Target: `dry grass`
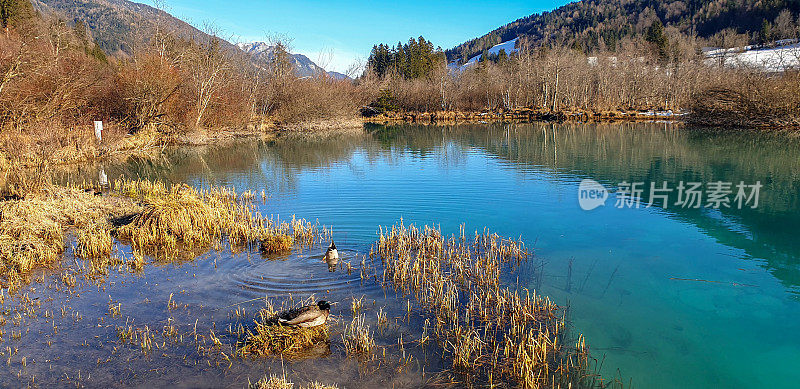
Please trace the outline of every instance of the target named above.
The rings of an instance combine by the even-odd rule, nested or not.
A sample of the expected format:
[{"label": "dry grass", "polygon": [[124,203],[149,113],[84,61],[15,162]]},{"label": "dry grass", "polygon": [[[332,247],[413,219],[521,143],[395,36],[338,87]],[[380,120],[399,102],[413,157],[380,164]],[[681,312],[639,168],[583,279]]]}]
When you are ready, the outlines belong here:
[{"label": "dry grass", "polygon": [[79,232],[77,242],[76,255],[84,259],[93,260],[101,260],[110,256],[113,248],[113,238],[110,229],[108,225],[93,225]]},{"label": "dry grass", "polygon": [[[255,383],[251,383],[248,385],[249,389],[290,389],[294,388],[294,384],[287,379],[285,375],[280,376],[274,375],[269,376],[264,376],[262,379]],[[300,386],[300,389],[338,389],[337,385],[328,385],[317,382],[312,382],[304,386]]]},{"label": "dry grass", "polygon": [[269,304],[266,309],[260,311],[259,316],[255,321],[255,325],[252,331],[248,331],[245,339],[238,347],[239,354],[243,356],[252,356],[259,357],[273,355],[279,355],[290,358],[302,357],[304,351],[311,348],[317,344],[329,341],[329,333],[326,325],[307,328],[285,326],[278,324],[277,313]]},{"label": "dry grass", "polygon": [[351,323],[346,326],[342,338],[345,349],[348,355],[364,358],[369,356],[375,347],[375,343],[373,334],[370,330],[369,326],[365,324],[365,315],[356,315],[353,319]]},{"label": "dry grass", "polygon": [[384,263],[383,278],[385,282],[400,291],[414,296],[424,311],[435,317],[433,333],[451,358],[453,367],[472,376],[482,377],[490,382],[500,377],[526,388],[595,385],[595,377],[588,373],[588,352],[581,337],[576,343],[569,343],[563,311],[548,299],[526,290],[511,290],[500,285],[500,274],[502,269],[526,260],[529,254],[522,242],[507,239],[485,232],[468,239],[463,230],[459,235],[444,239],[438,230],[427,227],[419,229],[414,226],[405,227],[402,223],[385,232],[381,231],[377,247],[372,254],[380,257]]},{"label": "dry grass", "polygon": [[293,237],[286,234],[276,233],[278,234],[269,235],[260,239],[260,251],[266,254],[282,253],[290,251],[294,243]]},{"label": "dry grass", "polygon": [[57,266],[65,249],[65,237],[73,231],[79,236],[78,252],[86,257],[97,258],[110,252],[108,231],[97,225],[105,225],[110,219],[139,211],[138,206],[134,202],[116,197],[95,196],[78,189],[53,186],[27,194],[21,199],[0,202],[0,211],[2,215],[0,222],[0,274],[6,286],[12,288],[28,278],[34,269]]},{"label": "dry grass", "polygon": [[115,190],[124,195],[138,199],[144,203],[145,209],[129,224],[120,229],[119,237],[130,242],[135,251],[163,259],[177,258],[181,255],[211,248],[221,249],[224,237],[234,253],[257,244],[263,253],[280,253],[290,251],[294,244],[311,245],[325,238],[327,231],[320,232],[319,226],[294,217],[290,223],[280,223],[264,217],[255,211],[252,203],[253,195],[237,195],[233,190],[213,187],[199,190],[185,185],[176,185],[168,188],[164,184],[145,181],[119,181],[114,184]]},{"label": "dry grass", "polygon": [[[316,225],[294,217],[291,222],[276,222],[255,212],[247,196],[241,199],[231,190],[223,188],[196,189],[183,185],[167,186],[162,183],[146,181],[116,181],[107,195],[95,195],[95,189],[55,186],[46,181],[41,185],[24,174],[6,183],[7,199],[0,202],[0,280],[11,289],[28,279],[35,269],[56,267],[61,261],[68,236],[75,235],[76,241],[75,256],[87,260],[88,275],[105,275],[108,267],[120,263],[112,254],[115,237],[132,245],[133,257],[127,264],[134,272],[143,269],[147,256],[160,260],[191,259],[209,249],[222,249],[225,241],[234,252],[253,247],[259,243],[266,252],[286,252],[296,243],[312,245],[326,238],[328,232]],[[132,219],[129,223],[117,228],[114,224],[123,224]]]}]

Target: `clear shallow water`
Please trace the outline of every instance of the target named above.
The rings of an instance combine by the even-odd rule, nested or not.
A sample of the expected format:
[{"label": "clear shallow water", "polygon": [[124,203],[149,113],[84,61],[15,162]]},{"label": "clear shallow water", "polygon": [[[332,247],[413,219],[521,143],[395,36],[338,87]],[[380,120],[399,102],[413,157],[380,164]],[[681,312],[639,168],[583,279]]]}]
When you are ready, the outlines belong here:
[{"label": "clear shallow water", "polygon": [[[354,255],[367,252],[379,227],[400,221],[440,225],[444,233],[455,233],[462,222],[470,230],[487,228],[506,236],[521,237],[536,250],[536,259],[519,281],[570,307],[570,319],[576,330],[584,334],[595,358],[603,359],[602,374],[632,380],[635,387],[788,387],[800,381],[800,300],[800,243],[795,236],[800,223],[800,141],[784,135],[698,131],[655,123],[614,125],[548,124],[516,125],[466,125],[454,127],[366,126],[365,131],[309,138],[285,138],[269,143],[250,141],[228,146],[173,151],[162,161],[133,161],[104,167],[110,178],[142,176],[202,186],[210,183],[270,194],[261,211],[288,219],[293,215],[334,227],[336,245]],[[280,262],[236,260],[214,269],[209,260],[188,266],[197,278],[167,285],[161,293],[182,289],[199,306],[218,306],[287,290],[292,275],[312,276],[312,281],[292,285],[289,291],[343,294],[360,282],[339,272],[329,280],[324,268],[304,273],[302,253]],[[591,178],[613,188],[620,182],[700,181],[763,182],[759,208],[752,210],[617,209],[612,203],[587,213],[578,207],[577,188],[583,178]],[[180,268],[171,272],[159,268],[149,280],[168,279],[188,270]],[[385,378],[381,383],[421,384],[412,375]],[[367,284],[363,292],[380,301],[381,291]],[[364,379],[349,377],[339,383],[364,384]],[[128,286],[125,293],[142,294],[138,286]],[[231,376],[241,377],[253,371],[242,368]],[[330,364],[341,375],[347,368]]]}]

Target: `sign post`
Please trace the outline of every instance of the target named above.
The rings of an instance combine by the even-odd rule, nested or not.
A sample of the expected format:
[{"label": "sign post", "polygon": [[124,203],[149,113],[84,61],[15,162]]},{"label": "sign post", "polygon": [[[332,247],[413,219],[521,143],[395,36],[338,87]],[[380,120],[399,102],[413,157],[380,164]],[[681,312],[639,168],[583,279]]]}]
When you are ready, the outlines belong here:
[{"label": "sign post", "polygon": [[98,142],[102,142],[103,121],[94,121],[94,128],[96,137],[98,141]]}]

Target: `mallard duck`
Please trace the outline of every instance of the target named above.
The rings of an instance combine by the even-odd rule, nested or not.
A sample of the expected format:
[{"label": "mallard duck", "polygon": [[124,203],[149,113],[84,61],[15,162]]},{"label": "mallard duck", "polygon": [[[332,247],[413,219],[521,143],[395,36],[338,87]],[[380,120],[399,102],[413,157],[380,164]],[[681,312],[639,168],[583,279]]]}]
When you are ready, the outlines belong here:
[{"label": "mallard duck", "polygon": [[293,309],[288,311],[282,312],[278,315],[278,322],[283,325],[294,326],[305,328],[315,327],[325,323],[330,313],[331,304],[328,302],[323,300],[316,304]]},{"label": "mallard duck", "polygon": [[331,244],[327,250],[323,258],[323,262],[327,262],[329,270],[331,272],[335,271],[337,265],[339,260],[339,256],[334,242],[331,240]]}]

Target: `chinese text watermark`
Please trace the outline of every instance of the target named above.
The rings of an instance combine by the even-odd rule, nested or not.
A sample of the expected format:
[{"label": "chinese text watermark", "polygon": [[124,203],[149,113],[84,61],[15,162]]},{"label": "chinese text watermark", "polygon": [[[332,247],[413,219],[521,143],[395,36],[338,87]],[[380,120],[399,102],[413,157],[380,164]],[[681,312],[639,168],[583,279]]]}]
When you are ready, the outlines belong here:
[{"label": "chinese text watermark", "polygon": [[[676,185],[670,185],[668,181],[647,183],[643,182],[629,182],[623,181],[618,184],[615,192],[615,208],[642,208],[659,207],[664,209],[671,208],[711,208],[715,209],[726,208],[758,208],[760,191],[763,186],[759,180],[753,184],[748,184],[742,181],[738,183],[718,181],[706,182],[687,182],[681,181]],[[585,210],[591,210],[604,205],[609,197],[609,191],[602,184],[590,179],[583,179],[579,186],[578,197],[580,207]]]}]

